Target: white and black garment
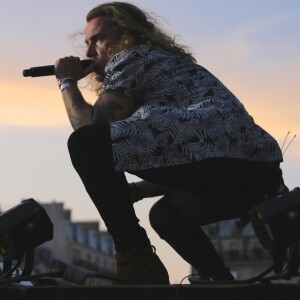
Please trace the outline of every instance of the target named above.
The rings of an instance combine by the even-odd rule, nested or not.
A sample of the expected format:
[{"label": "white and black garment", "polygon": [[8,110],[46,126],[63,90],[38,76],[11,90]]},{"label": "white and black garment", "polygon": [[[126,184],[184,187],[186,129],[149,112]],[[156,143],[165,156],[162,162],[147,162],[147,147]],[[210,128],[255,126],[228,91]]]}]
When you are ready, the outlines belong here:
[{"label": "white and black garment", "polygon": [[209,158],[219,158],[223,157],[243,159],[254,161],[282,161],[282,154],[277,142],[264,130],[254,123],[253,118],[249,115],[240,101],[214,76],[204,68],[189,60],[149,46],[140,45],[117,54],[107,64],[103,93],[115,93],[134,100],[140,107],[133,115],[126,119],[110,123],[113,152],[116,171],[131,171],[178,165],[199,161]]}]

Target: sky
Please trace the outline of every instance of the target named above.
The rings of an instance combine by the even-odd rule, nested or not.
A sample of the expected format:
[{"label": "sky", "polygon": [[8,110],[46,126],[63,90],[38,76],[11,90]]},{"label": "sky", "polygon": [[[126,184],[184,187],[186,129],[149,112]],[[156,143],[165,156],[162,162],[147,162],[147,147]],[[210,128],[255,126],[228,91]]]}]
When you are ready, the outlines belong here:
[{"label": "sky", "polygon": [[[0,19],[0,154],[0,207],[3,212],[18,204],[24,199],[32,198],[42,203],[54,202],[65,202],[65,208],[72,209],[72,220],[100,220],[100,229],[106,229],[84,189],[70,162],[66,145],[68,137],[72,132],[54,76],[36,78],[22,77],[22,70],[30,67],[54,64],[57,58],[73,55],[84,58],[83,38],[81,34],[85,26],[85,16],[90,9],[103,2],[91,0],[1,0]],[[188,0],[184,1],[170,0],[136,0],[131,2],[154,15],[169,34],[176,37],[177,41],[189,47],[200,65],[206,68],[222,81],[241,101],[257,123],[268,131],[278,142],[284,152],[284,161],[281,166],[287,186],[291,189],[299,185],[300,165],[300,124],[300,2],[296,0]],[[190,273],[189,266],[163,241],[156,234],[149,225],[148,214],[150,208],[157,198],[141,201],[134,206],[141,225],[145,227],[152,242],[157,247],[157,252],[169,271],[172,283],[179,283],[181,279]],[[85,98],[92,104],[96,99],[95,93],[88,88],[86,80],[81,80],[79,85]],[[128,181],[140,180],[128,175]]]}]

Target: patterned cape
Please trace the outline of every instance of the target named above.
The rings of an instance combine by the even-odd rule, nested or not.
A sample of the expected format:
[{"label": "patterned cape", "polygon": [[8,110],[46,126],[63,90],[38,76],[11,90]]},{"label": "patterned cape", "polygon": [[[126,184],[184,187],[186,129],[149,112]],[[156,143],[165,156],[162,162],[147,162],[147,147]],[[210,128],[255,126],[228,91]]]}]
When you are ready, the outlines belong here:
[{"label": "patterned cape", "polygon": [[134,100],[140,107],[127,119],[111,123],[111,138],[116,171],[131,171],[185,164],[203,160],[208,158],[221,157],[244,159],[255,161],[282,161],[282,154],[277,142],[267,132],[257,125],[241,103],[218,79],[203,67],[188,59],[174,55],[162,50],[142,45],[124,51],[112,57],[106,66],[103,93],[115,93]]}]

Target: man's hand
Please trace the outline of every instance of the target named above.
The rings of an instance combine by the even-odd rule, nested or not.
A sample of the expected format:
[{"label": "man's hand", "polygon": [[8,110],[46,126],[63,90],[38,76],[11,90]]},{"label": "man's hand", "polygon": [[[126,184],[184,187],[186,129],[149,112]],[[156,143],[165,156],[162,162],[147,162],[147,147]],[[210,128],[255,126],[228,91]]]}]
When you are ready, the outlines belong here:
[{"label": "man's hand", "polygon": [[66,57],[58,59],[55,63],[55,74],[58,79],[60,79],[66,77],[70,77],[77,81],[85,77],[89,74],[94,71],[96,63],[93,63],[86,68],[83,68],[80,62],[80,58],[78,57],[68,56],[70,57]]}]

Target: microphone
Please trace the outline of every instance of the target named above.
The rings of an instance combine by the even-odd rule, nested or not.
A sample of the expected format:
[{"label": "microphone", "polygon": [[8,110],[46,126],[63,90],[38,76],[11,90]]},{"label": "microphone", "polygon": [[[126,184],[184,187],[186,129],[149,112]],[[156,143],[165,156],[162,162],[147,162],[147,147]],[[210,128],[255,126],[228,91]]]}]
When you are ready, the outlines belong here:
[{"label": "microphone", "polygon": [[[33,67],[32,68],[23,70],[23,76],[26,77],[37,77],[46,76],[55,75],[54,66],[55,65],[45,65],[47,66]],[[91,60],[82,60],[80,61],[83,68],[85,68],[94,62]]]}]

